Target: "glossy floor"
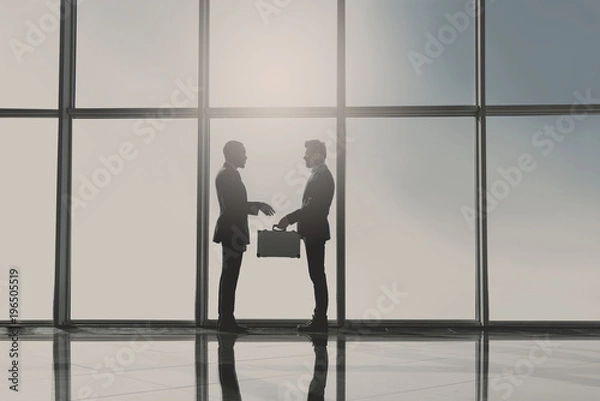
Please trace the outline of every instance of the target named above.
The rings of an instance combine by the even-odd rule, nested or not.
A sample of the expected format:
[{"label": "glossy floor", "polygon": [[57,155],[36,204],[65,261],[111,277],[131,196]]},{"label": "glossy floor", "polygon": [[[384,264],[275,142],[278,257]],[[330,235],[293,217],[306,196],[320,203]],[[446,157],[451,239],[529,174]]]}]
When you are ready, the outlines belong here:
[{"label": "glossy floor", "polygon": [[245,336],[219,335],[212,331],[139,329],[80,329],[67,332],[51,329],[21,329],[14,343],[9,329],[0,329],[2,335],[0,359],[3,374],[0,400],[113,400],[118,401],[275,400],[292,401],[301,400],[438,401],[449,400],[600,400],[600,332],[519,333],[515,332],[498,333],[458,332],[450,330],[362,335],[331,333],[325,337],[298,336],[294,331],[261,329]]}]

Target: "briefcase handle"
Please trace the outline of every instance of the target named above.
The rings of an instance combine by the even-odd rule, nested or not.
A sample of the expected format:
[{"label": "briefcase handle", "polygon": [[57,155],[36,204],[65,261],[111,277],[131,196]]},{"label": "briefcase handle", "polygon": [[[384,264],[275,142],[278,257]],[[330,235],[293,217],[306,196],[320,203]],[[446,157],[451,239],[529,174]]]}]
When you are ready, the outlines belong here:
[{"label": "briefcase handle", "polygon": [[280,232],[285,232],[286,230],[287,229],[282,229],[278,228],[278,227],[275,223],[272,227],[273,231]]}]

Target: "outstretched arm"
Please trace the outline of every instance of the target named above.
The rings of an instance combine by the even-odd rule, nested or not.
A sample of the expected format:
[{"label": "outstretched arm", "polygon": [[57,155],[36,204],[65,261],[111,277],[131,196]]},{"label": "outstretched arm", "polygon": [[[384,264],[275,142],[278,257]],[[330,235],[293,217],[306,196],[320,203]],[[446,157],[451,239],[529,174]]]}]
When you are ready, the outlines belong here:
[{"label": "outstretched arm", "polygon": [[268,204],[263,202],[248,202],[248,214],[253,215],[258,215],[259,211],[263,212],[265,215],[270,216],[274,215],[275,213],[274,209]]},{"label": "outstretched arm", "polygon": [[265,214],[270,216],[274,214],[273,208],[269,205],[263,202],[247,202],[241,192],[243,184],[237,183],[235,177],[228,173],[223,173],[216,178],[216,185],[217,193],[221,202],[229,213],[245,215],[258,215],[259,211],[261,211]]}]

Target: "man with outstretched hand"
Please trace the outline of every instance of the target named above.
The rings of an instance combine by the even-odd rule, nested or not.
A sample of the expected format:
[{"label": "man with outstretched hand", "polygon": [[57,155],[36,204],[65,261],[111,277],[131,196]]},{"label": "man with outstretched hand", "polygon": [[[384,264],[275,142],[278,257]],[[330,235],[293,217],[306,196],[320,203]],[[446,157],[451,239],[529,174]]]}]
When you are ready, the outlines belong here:
[{"label": "man with outstretched hand", "polygon": [[219,285],[218,330],[236,333],[245,333],[248,329],[237,324],[234,315],[235,294],[243,255],[249,243],[248,215],[258,215],[259,210],[270,217],[274,214],[273,208],[265,202],[248,202],[246,189],[237,168],[244,168],[247,160],[245,147],[242,143],[235,141],[230,141],[225,144],[223,151],[225,158],[225,163],[216,176],[216,189],[220,210],[213,237],[213,241],[222,244],[222,271]]}]

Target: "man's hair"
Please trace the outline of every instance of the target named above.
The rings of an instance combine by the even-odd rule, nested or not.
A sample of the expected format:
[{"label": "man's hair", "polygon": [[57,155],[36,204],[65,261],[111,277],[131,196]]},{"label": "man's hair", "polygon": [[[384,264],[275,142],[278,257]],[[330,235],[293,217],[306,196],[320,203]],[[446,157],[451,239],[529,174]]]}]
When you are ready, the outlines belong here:
[{"label": "man's hair", "polygon": [[314,153],[318,153],[322,154],[325,159],[327,155],[327,152],[325,143],[319,140],[315,139],[311,140],[309,140],[305,142],[305,147],[309,152]]},{"label": "man's hair", "polygon": [[239,151],[243,148],[243,144],[238,141],[232,140],[230,141],[229,141],[224,145],[223,152],[224,155],[226,160],[228,160]]}]

